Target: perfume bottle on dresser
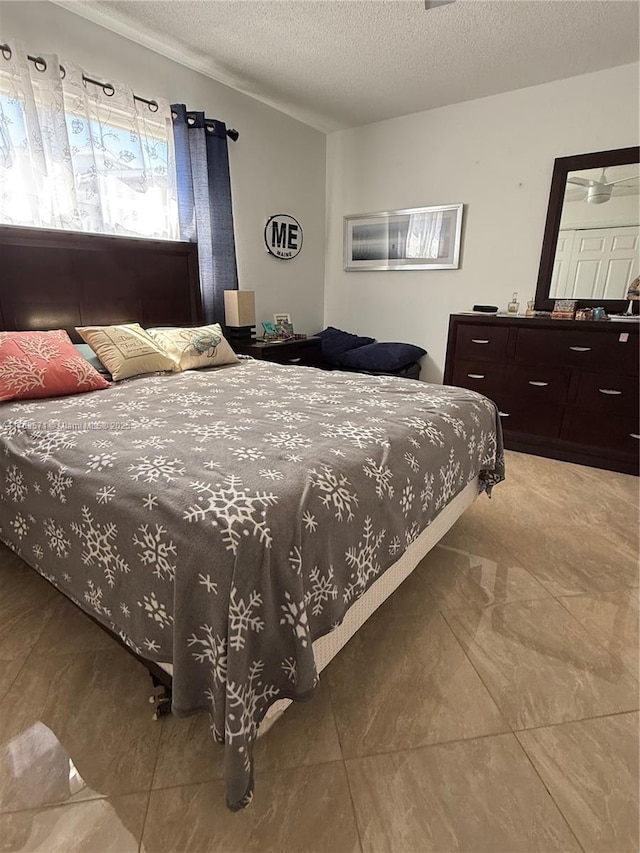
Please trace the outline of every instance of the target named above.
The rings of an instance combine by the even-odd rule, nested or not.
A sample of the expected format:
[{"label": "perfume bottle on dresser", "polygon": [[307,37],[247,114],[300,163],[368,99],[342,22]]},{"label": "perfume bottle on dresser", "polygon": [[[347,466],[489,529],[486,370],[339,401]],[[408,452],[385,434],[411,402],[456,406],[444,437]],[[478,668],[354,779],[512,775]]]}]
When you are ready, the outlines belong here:
[{"label": "perfume bottle on dresser", "polygon": [[507,309],[507,313],[512,314],[518,314],[519,308],[518,296],[517,292],[513,292],[512,300],[508,304]]}]

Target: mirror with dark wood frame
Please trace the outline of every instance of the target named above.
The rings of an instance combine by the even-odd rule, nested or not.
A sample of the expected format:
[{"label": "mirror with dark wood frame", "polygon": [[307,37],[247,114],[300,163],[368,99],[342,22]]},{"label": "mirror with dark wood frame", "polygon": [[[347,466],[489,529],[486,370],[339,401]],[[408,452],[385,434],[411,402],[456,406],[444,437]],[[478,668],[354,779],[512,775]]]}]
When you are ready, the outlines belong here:
[{"label": "mirror with dark wood frame", "polygon": [[[621,313],[627,310],[626,289],[638,274],[640,215],[640,147],[627,148],[559,158],[555,160],[535,300],[536,310],[551,311],[556,298],[577,299],[579,308],[604,307],[609,314]],[[634,302],[636,314],[640,303]]]}]

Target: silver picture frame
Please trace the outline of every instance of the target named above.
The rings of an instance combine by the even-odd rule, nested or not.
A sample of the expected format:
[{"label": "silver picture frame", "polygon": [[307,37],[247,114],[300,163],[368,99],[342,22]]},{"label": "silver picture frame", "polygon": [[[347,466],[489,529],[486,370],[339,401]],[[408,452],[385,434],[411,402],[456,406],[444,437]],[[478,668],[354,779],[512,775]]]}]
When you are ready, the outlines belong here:
[{"label": "silver picture frame", "polygon": [[344,216],[344,271],[381,270],[459,269],[463,212],[464,204],[451,204]]}]

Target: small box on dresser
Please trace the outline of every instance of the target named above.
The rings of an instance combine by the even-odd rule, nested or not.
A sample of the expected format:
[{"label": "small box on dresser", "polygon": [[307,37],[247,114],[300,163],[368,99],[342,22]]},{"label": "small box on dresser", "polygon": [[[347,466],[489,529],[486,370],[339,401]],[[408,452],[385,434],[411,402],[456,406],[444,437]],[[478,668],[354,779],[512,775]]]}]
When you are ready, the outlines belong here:
[{"label": "small box on dresser", "polygon": [[455,314],[450,319],[444,382],[478,391],[496,402],[500,411],[506,448],[637,475],[640,440],[638,381],[639,368],[638,324],[562,320],[538,318]]}]

